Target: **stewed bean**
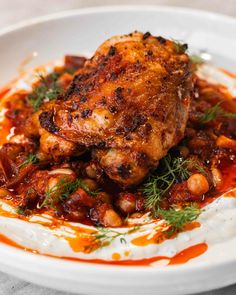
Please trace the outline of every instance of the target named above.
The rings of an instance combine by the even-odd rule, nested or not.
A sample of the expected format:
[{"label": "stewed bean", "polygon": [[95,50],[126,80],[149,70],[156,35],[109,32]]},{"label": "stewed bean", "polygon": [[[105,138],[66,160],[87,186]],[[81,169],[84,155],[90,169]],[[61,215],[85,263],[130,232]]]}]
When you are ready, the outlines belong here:
[{"label": "stewed bean", "polygon": [[191,193],[195,195],[199,195],[199,196],[206,193],[209,189],[209,184],[207,178],[203,175],[199,173],[194,173],[196,174],[191,175],[187,181],[187,185],[188,189]]},{"label": "stewed bean", "polygon": [[135,212],[136,208],[136,199],[134,195],[130,193],[121,193],[118,198],[117,202],[116,203],[117,207],[124,213],[126,214],[130,214],[134,212]]},{"label": "stewed bean", "polygon": [[103,222],[105,226],[116,227],[118,227],[122,225],[122,220],[120,216],[112,209],[107,209],[109,210],[106,210],[103,218]]},{"label": "stewed bean", "polygon": [[93,179],[85,178],[87,179],[83,179],[83,183],[92,191],[94,191],[98,189],[98,185],[96,181],[92,180]]}]

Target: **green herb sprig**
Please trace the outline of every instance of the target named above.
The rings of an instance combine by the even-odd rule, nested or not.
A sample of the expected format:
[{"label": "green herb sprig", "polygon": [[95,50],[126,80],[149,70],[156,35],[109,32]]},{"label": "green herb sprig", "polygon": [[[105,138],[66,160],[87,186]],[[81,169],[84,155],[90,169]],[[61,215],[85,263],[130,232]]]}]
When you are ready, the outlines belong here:
[{"label": "green herb sprig", "polygon": [[126,244],[127,242],[125,238],[125,236],[126,236],[135,232],[139,230],[140,228],[140,226],[135,226],[129,230],[125,232],[120,232],[112,229],[99,226],[99,227],[95,228],[99,231],[93,234],[96,240],[97,240],[100,242],[101,246],[106,246],[112,243],[115,239],[120,238],[120,243],[122,244]]},{"label": "green herb sprig", "polygon": [[83,189],[86,193],[94,197],[98,195],[97,194],[101,191],[99,189],[95,191],[90,190],[86,184],[85,184],[83,180],[79,179],[77,179],[75,183],[77,188],[79,187]]},{"label": "green herb sprig", "polygon": [[34,164],[38,162],[38,159],[36,155],[35,154],[31,154],[22,162],[24,163],[21,163],[18,167],[18,168],[22,168],[28,165],[29,164]]},{"label": "green herb sprig", "polygon": [[236,114],[234,113],[225,112],[220,106],[222,102],[220,102],[210,108],[206,110],[200,118],[200,122],[203,124],[205,124],[217,118],[218,117],[235,118],[236,118]]},{"label": "green herb sprig", "polygon": [[15,212],[20,215],[24,216],[28,215],[26,213],[26,209],[22,206],[18,206],[15,208]]},{"label": "green herb sprig", "polygon": [[167,210],[164,210],[159,208],[155,211],[155,215],[156,217],[160,217],[167,221],[170,225],[171,227],[169,231],[167,232],[172,234],[179,231],[180,230],[187,224],[192,222],[198,218],[201,213],[201,209],[195,204],[191,204],[182,208],[173,207]]},{"label": "green herb sprig", "polygon": [[144,184],[143,188],[143,192],[145,199],[145,205],[147,209],[154,211],[158,209],[162,200],[165,195],[176,181],[179,180],[183,181],[189,178],[192,173],[189,169],[190,165],[191,166],[196,169],[200,172],[205,174],[204,168],[197,163],[190,159],[184,160],[181,158],[173,158],[169,155],[161,160],[160,165],[160,169],[156,170],[147,180]]},{"label": "green herb sprig", "polygon": [[50,188],[46,189],[44,201],[38,206],[40,209],[44,207],[50,207],[56,209],[55,206],[57,203],[66,199],[74,192],[80,187],[81,188],[87,193],[92,196],[96,196],[98,193],[98,191],[91,191],[81,179],[78,179],[74,181],[69,181],[68,179],[62,178],[58,181],[59,182]]},{"label": "green herb sprig", "polygon": [[39,75],[40,81],[39,80],[39,85],[34,88],[32,93],[29,94],[28,97],[29,104],[32,105],[33,111],[37,111],[45,100],[52,101],[50,100],[55,100],[62,91],[62,89],[58,82],[58,79],[60,75],[56,73],[52,73],[46,77]]},{"label": "green herb sprig", "polygon": [[178,54],[182,54],[186,52],[188,48],[188,45],[185,43],[179,42],[181,41],[173,40],[175,48],[176,53]]}]

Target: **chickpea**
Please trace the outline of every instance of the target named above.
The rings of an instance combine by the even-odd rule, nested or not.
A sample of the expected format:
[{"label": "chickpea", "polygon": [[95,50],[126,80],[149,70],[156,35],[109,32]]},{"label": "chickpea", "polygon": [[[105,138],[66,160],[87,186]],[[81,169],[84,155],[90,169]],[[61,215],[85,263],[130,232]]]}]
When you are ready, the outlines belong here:
[{"label": "chickpea", "polygon": [[192,175],[191,175],[187,181],[187,186],[189,191],[193,194],[199,196],[205,193],[209,190],[209,184],[207,178],[203,175],[199,173],[197,173]]},{"label": "chickpea", "polygon": [[126,214],[130,214],[134,212],[135,212],[136,208],[136,199],[135,195],[134,195],[130,193],[121,193],[119,197],[116,204],[122,212]]},{"label": "chickpea", "polygon": [[66,174],[62,175],[61,173],[61,175],[53,176],[49,178],[47,186],[47,190],[52,190],[56,192],[59,188],[60,191],[60,186],[58,189],[57,186],[59,182],[60,184],[60,181],[64,180],[65,182],[68,181],[73,181],[75,177],[75,175],[73,174],[68,175]]},{"label": "chickpea", "polygon": [[85,169],[87,176],[93,179],[96,179],[97,175],[97,170],[95,165],[93,164],[89,165],[85,168]]},{"label": "chickpea", "polygon": [[98,189],[98,185],[96,181],[92,180],[93,179],[85,178],[87,179],[83,179],[83,183],[92,191],[94,191]]},{"label": "chickpea", "polygon": [[120,216],[112,209],[107,209],[105,213],[103,218],[103,222],[105,226],[116,227],[118,227],[122,225],[122,220]]}]

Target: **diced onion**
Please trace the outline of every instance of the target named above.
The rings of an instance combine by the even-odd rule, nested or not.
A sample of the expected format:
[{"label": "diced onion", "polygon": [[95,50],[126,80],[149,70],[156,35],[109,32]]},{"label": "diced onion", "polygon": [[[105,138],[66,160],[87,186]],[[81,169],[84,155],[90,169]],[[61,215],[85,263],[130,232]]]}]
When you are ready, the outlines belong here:
[{"label": "diced onion", "polygon": [[71,169],[65,168],[58,168],[60,169],[55,169],[51,171],[48,172],[49,175],[62,174],[66,175],[70,175],[74,173]]}]

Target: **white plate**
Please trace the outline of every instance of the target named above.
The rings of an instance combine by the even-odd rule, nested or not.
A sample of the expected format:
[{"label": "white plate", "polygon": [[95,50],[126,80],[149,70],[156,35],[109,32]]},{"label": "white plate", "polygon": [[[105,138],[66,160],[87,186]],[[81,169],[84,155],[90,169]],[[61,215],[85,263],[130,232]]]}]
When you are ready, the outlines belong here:
[{"label": "white plate", "polygon": [[[60,58],[65,54],[73,54],[93,52],[99,44],[112,35],[127,33],[135,30],[150,31],[154,34],[185,41],[190,44],[190,51],[195,52],[205,50],[212,55],[214,64],[221,66],[230,70],[236,69],[236,42],[235,37],[236,21],[228,17],[191,10],[172,8],[143,6],[139,7],[92,8],[78,11],[60,13],[53,16],[46,17],[15,26],[0,32],[0,44],[1,52],[0,57],[1,71],[0,84],[2,85],[17,76],[17,66],[28,56],[37,50],[38,56],[30,62],[30,67]],[[0,244],[0,269],[23,279],[46,286],[82,294],[155,294],[185,294],[198,292],[220,287],[236,282],[235,274],[236,268],[236,255],[235,250],[236,241],[232,236],[232,239],[222,239],[197,261],[182,265],[160,268],[109,266],[66,261],[32,254]]]}]

